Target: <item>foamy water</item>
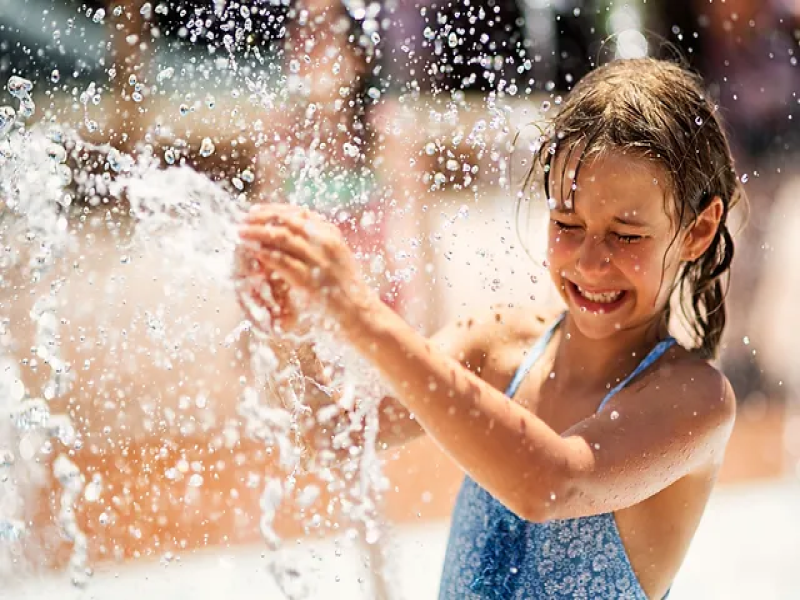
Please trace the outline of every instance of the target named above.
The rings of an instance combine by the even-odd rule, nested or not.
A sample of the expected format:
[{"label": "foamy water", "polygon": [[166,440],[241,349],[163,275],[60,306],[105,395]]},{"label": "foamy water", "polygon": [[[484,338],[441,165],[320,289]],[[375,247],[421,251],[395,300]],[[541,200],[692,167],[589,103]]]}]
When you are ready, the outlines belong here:
[{"label": "foamy water", "polygon": [[[241,182],[214,181],[184,165],[174,165],[144,148],[134,157],[109,146],[85,143],[77,132],[52,124],[26,125],[34,109],[30,95],[33,83],[13,77],[7,86],[19,104],[18,109],[2,108],[0,170],[3,203],[4,272],[14,274],[3,280],[7,311],[25,295],[37,294],[25,323],[5,317],[0,390],[4,417],[0,469],[0,535],[5,556],[0,568],[19,577],[29,570],[20,554],[27,535],[25,504],[46,477],[39,456],[54,456],[52,475],[62,487],[55,514],[61,535],[72,547],[69,569],[71,581],[81,588],[89,581],[88,540],[74,517],[75,504],[96,493],[86,487],[89,478],[71,460],[89,441],[85,423],[74,423],[68,415],[50,409],[73,391],[76,365],[62,355],[73,318],[82,318],[80,341],[126,360],[100,373],[103,387],[110,390],[123,374],[144,367],[169,372],[176,364],[194,361],[192,348],[230,346],[251,327],[246,321],[228,329],[175,314],[169,307],[192,304],[198,297],[228,295],[225,301],[235,305],[237,290],[233,273],[238,223],[248,204]],[[291,431],[298,415],[291,410],[269,406],[264,387],[266,378],[289,375],[276,372],[277,364],[267,344],[254,339],[250,344],[253,372],[239,381],[239,416],[228,436],[246,435],[278,450],[285,476],[265,480],[260,528],[269,549],[276,550],[281,544],[271,525],[280,503],[298,493],[301,505],[313,502],[314,489],[295,489],[292,475],[299,457]],[[331,384],[362,400],[349,428],[357,430],[363,420],[374,425],[377,399],[382,392],[366,364],[332,336],[313,329],[308,342],[317,346],[317,353],[344,366]],[[354,488],[348,491],[348,517],[365,524],[367,537],[372,544],[379,538],[371,496],[385,486],[374,450],[374,436],[370,438],[355,464]],[[119,262],[118,270],[140,268],[169,277],[153,276],[153,289],[164,301],[139,305],[122,271],[99,281],[95,263],[83,264],[99,236],[110,241],[114,256],[102,259]],[[23,366],[49,375],[39,388],[27,388],[11,348],[28,323],[33,327],[34,345]],[[128,333],[143,328],[150,350],[137,352]],[[82,281],[96,287],[76,305],[68,302]],[[110,440],[129,433],[107,426],[102,432]],[[210,156],[215,151],[209,139],[201,142],[200,155]],[[275,566],[273,574],[277,581],[287,580],[286,572]],[[133,301],[123,317],[118,309]],[[293,402],[302,407],[302,394]]]}]

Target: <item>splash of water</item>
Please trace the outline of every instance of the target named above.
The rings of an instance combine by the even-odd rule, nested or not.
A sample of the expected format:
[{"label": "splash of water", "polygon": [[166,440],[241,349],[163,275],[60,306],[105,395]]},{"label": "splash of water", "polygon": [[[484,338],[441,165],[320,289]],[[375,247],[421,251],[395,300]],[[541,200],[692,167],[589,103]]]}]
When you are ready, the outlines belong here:
[{"label": "splash of water", "polygon": [[[249,166],[228,179],[212,179],[192,169],[188,154],[224,161],[233,154],[209,131],[187,141],[163,128],[130,154],[109,144],[89,143],[75,131],[48,121],[31,128],[24,123],[35,111],[32,83],[17,77],[8,82],[18,107],[0,107],[0,226],[10,245],[0,257],[0,273],[18,272],[26,285],[48,288],[34,299],[29,317],[33,330],[32,356],[25,365],[48,373],[46,379],[27,389],[17,364],[5,354],[16,334],[5,315],[0,315],[0,364],[11,365],[0,373],[2,413],[14,416],[0,424],[0,440],[11,440],[0,449],[0,540],[18,544],[26,537],[24,506],[31,485],[44,481],[38,457],[53,455],[52,472],[60,488],[56,519],[62,536],[71,544],[70,577],[75,585],[84,585],[89,572],[87,534],[80,530],[75,510],[80,498],[100,498],[103,486],[77,469],[75,455],[94,441],[84,438],[80,424],[51,408],[74,392],[77,370],[90,368],[62,356],[70,312],[90,312],[95,327],[75,341],[122,359],[97,377],[98,393],[107,395],[107,413],[121,410],[113,394],[123,369],[145,365],[168,371],[194,359],[192,348],[230,346],[257,324],[244,322],[227,332],[170,312],[166,300],[155,307],[133,307],[132,316],[120,317],[114,311],[127,303],[123,273],[100,283],[83,307],[67,306],[65,289],[77,279],[92,280],[92,268],[84,266],[94,235],[110,236],[119,265],[135,265],[142,256],[150,256],[170,280],[157,282],[156,289],[172,305],[197,301],[198,290],[219,289],[233,297],[238,292],[231,275],[237,238],[236,225],[249,204],[246,192],[256,178]],[[249,94],[252,105],[280,113],[289,106],[300,110],[292,147],[258,121],[240,126],[254,145],[269,156],[292,184],[281,199],[296,204],[310,204],[336,218],[347,220],[359,214],[369,199],[369,187],[348,185],[349,168],[332,168],[328,155],[332,143],[320,129],[322,105],[311,98],[313,76],[300,74],[305,57],[295,57],[280,76],[237,63],[237,51],[244,47],[258,65],[267,65],[267,57],[247,41],[258,4],[215,0],[210,12],[225,24],[219,41],[228,58],[189,72],[209,77],[226,68],[237,75],[229,95]],[[347,519],[361,524],[367,543],[376,543],[381,535],[375,498],[388,487],[377,456],[378,402],[387,392],[366,361],[341,343],[311,315],[312,331],[296,343],[311,345],[324,364],[337,365],[330,387],[339,393],[338,402],[317,412],[316,420],[336,423],[334,450],[351,450],[352,460],[334,473],[332,452],[321,452],[314,465],[322,485],[336,497]],[[304,381],[293,366],[283,372],[265,340],[254,334],[250,344],[251,372],[238,393],[237,421],[223,432],[231,442],[245,436],[276,452],[283,476],[259,476],[253,485],[261,485],[259,530],[268,547],[277,551],[283,545],[274,527],[280,506],[290,500],[301,508],[310,507],[322,492],[317,485],[299,486],[297,476],[303,457],[297,443],[297,430],[309,414],[302,385],[290,385],[282,406],[273,406],[266,390],[269,379]],[[452,137],[452,146],[466,145],[476,153],[476,164],[469,165],[448,154],[444,144],[429,144],[424,153],[431,159],[442,158],[425,179],[430,190],[446,189],[461,171],[465,190],[488,157],[502,173],[505,160],[492,140],[508,131],[508,113],[490,97],[486,116]],[[356,41],[370,67],[377,54],[384,14],[379,3],[347,0],[344,7],[361,28]],[[110,89],[93,82],[76,87],[73,104],[83,112],[82,126],[89,135],[101,129],[93,111]],[[268,567],[288,598],[304,598],[310,593],[301,574],[274,552]],[[174,118],[189,118],[199,110],[218,110],[223,90],[208,90],[205,103],[194,96],[194,83],[175,103]],[[455,93],[431,113],[432,121],[455,126],[466,107],[463,94]],[[390,272],[381,257],[365,255],[370,262],[366,275],[401,282],[411,277],[411,267]],[[137,106],[146,100],[147,73],[122,75],[112,68],[108,78],[125,78]],[[341,142],[341,154],[353,164],[364,164],[365,145],[360,133]],[[172,83],[189,65],[159,67],[150,78],[159,88]],[[203,8],[186,28],[192,43],[212,35],[203,24],[210,13]],[[95,10],[91,19],[98,25],[121,17],[122,8]],[[138,328],[145,330],[151,349],[134,348],[125,336]],[[160,434],[158,410],[144,406],[148,432]],[[125,438],[122,418],[103,427],[101,436]],[[383,87],[371,85],[365,93],[370,103],[384,100]],[[204,486],[203,474],[193,473],[185,479],[190,492]],[[430,34],[430,43],[452,45],[449,31]],[[317,513],[307,514],[307,529],[318,529],[323,518]],[[167,13],[167,4],[159,3],[141,17]],[[182,463],[168,469],[168,478],[188,472]],[[368,211],[359,217],[369,227],[377,217]],[[415,252],[417,241],[397,252],[399,257]],[[171,140],[160,147],[152,141],[163,134]],[[49,77],[54,85],[65,78],[54,70]],[[182,422],[180,432],[204,425]],[[337,98],[337,110],[347,109],[347,99]],[[355,448],[351,440],[363,433],[363,443]],[[351,196],[349,206],[341,206],[345,195]],[[364,168],[354,177],[367,180]]]},{"label": "splash of water", "polygon": [[[188,300],[192,289],[213,284],[234,293],[234,282],[230,276],[237,239],[237,225],[248,204],[236,183],[214,182],[185,165],[175,165],[144,148],[134,158],[112,147],[84,142],[75,131],[55,126],[24,126],[24,111],[2,110],[13,121],[1,124],[5,132],[0,165],[4,235],[11,243],[2,259],[5,272],[15,268],[32,285],[50,281],[47,292],[35,299],[29,315],[34,331],[31,366],[46,365],[49,375],[38,390],[25,389],[19,369],[9,359],[2,375],[4,413],[13,416],[7,437],[12,446],[2,451],[0,494],[0,538],[9,543],[20,543],[27,533],[22,516],[25,499],[31,491],[22,488],[43,480],[22,471],[36,464],[40,452],[63,448],[52,464],[53,477],[61,487],[55,518],[62,536],[72,547],[68,570],[73,585],[84,586],[92,570],[88,563],[89,537],[79,527],[75,508],[87,492],[86,479],[70,456],[86,443],[68,415],[52,412],[52,403],[70,394],[75,379],[73,365],[61,355],[61,329],[65,307],[62,291],[69,278],[61,275],[65,263],[78,253],[90,229],[75,228],[75,216],[83,211],[77,197],[93,205],[114,205],[124,201],[135,227],[111,229],[123,265],[143,254],[155,255],[169,269],[170,281],[164,283],[164,294]],[[290,476],[266,478],[261,499],[260,531],[269,548],[278,549],[282,542],[274,530],[274,519],[281,502],[296,497],[301,506],[308,506],[320,492],[312,486],[296,489],[292,473],[298,466],[300,457],[293,433],[303,408],[302,392],[293,400],[297,410],[271,407],[264,397],[263,378],[275,375],[276,361],[267,344],[256,341],[252,345],[252,368],[257,377],[241,394],[238,411],[243,434],[277,450],[281,466]],[[348,517],[366,522],[370,541],[376,541],[378,528],[369,492],[383,485],[374,452],[374,435],[367,442],[373,449],[363,453],[364,470],[357,463],[347,468],[361,479],[344,504]],[[137,315],[147,322],[150,337],[164,346],[164,359],[155,363],[168,370],[174,361],[174,347],[197,336],[196,325],[179,321],[169,328],[157,314]],[[307,594],[290,565],[283,564],[276,555],[270,570],[289,597],[300,598]],[[377,401],[363,403],[339,434],[338,445],[347,447],[349,434],[359,429],[365,418],[372,427],[377,423]],[[320,355],[332,361],[342,361],[342,344],[315,331],[310,338]],[[333,384],[346,389],[345,398],[375,396],[374,385],[344,379]],[[319,178],[323,170],[322,161],[307,160],[299,180]],[[98,333],[108,337],[113,330],[125,329],[125,323],[108,324],[101,311],[96,313]],[[33,86],[14,80],[13,91],[22,104]],[[109,303],[120,291],[111,283],[103,290]],[[247,329],[247,323],[226,335],[227,342]],[[9,345],[14,334],[8,320],[4,321]],[[328,484],[334,487],[336,478],[325,468]],[[214,144],[209,140],[201,145],[200,156]],[[242,172],[240,182],[254,179],[251,172]],[[348,373],[365,372],[362,365],[344,370]],[[104,373],[104,379],[113,384],[115,373]],[[93,156],[91,164],[79,164],[87,156]]]}]

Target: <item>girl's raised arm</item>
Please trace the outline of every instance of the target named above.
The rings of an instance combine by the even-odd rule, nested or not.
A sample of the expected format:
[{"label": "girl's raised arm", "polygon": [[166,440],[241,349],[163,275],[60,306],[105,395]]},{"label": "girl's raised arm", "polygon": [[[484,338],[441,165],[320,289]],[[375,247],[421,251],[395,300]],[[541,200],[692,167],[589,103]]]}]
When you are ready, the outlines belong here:
[{"label": "girl's raised arm", "polygon": [[720,460],[734,420],[735,400],[729,384],[722,374],[703,361],[690,359],[670,364],[668,371],[657,369],[648,375],[648,385],[621,391],[607,408],[560,435],[539,418],[444,355],[399,318],[376,305],[350,339],[367,354],[398,392],[398,397],[428,433],[480,485],[517,514],[533,522],[611,512],[635,504],[705,466]]}]

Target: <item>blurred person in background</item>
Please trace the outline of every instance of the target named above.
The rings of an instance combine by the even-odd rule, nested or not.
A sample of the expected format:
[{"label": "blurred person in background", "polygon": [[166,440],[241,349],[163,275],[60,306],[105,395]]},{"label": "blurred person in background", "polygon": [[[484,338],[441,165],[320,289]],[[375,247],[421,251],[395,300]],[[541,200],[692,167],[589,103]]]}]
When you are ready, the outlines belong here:
[{"label": "blurred person in background", "polygon": [[539,106],[557,104],[555,97],[569,90],[593,65],[604,35],[602,2],[561,2],[498,0],[489,3],[424,0],[421,4],[403,0],[387,11],[389,26],[383,30],[382,75],[388,87],[380,103],[376,104],[369,119],[376,133],[376,170],[393,208],[393,236],[417,274],[411,288],[424,290],[425,304],[406,316],[430,333],[442,324],[444,300],[427,279],[435,273],[437,248],[431,240],[436,237],[437,221],[447,210],[447,191],[479,201],[508,176],[508,161],[516,126],[531,126]]},{"label": "blurred person in background", "polygon": [[[772,342],[765,326],[770,316],[754,308],[754,302],[759,295],[765,266],[772,260],[770,226],[775,199],[789,178],[798,173],[797,160],[800,153],[800,123],[796,114],[800,89],[799,51],[796,38],[800,20],[800,4],[786,0],[732,0],[710,3],[705,0],[675,0],[650,7],[651,28],[676,45],[708,82],[712,92],[719,99],[722,116],[729,126],[733,148],[751,208],[742,219],[738,236],[738,260],[731,279],[729,330],[722,358],[723,368],[742,402],[752,398],[778,397],[784,393],[780,383],[788,376],[781,364],[763,364],[760,352]],[[782,289],[773,289],[770,294],[781,295]]]}]

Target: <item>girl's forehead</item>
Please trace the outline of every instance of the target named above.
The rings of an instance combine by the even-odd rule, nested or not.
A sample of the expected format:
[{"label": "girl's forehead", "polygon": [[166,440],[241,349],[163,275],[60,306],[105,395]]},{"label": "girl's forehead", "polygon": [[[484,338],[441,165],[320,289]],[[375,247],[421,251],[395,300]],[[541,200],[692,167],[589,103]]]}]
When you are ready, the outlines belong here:
[{"label": "girl's forehead", "polygon": [[590,204],[591,208],[609,207],[635,209],[648,212],[656,211],[663,212],[666,205],[665,201],[669,193],[669,181],[663,168],[656,161],[647,158],[615,150],[581,157],[576,151],[567,159],[568,151],[556,155],[550,175],[548,195],[556,205],[578,209],[580,204]]},{"label": "girl's forehead", "polygon": [[557,179],[573,182],[582,183],[586,176],[595,181],[611,181],[620,177],[624,178],[634,176],[638,178],[649,178],[655,185],[666,183],[663,179],[664,169],[662,165],[654,159],[641,154],[614,148],[599,150],[595,149],[587,150],[579,145],[571,149],[563,149],[556,153],[551,165],[551,182]]}]

